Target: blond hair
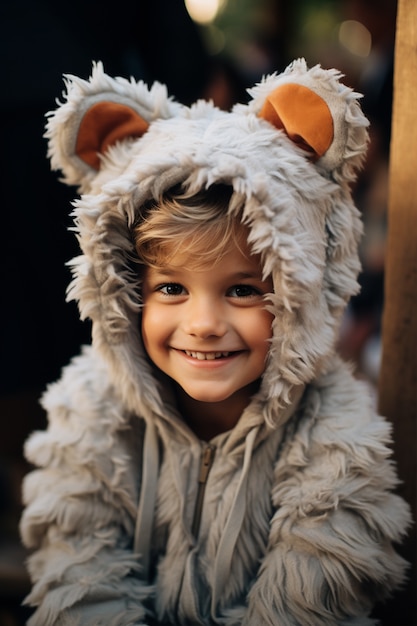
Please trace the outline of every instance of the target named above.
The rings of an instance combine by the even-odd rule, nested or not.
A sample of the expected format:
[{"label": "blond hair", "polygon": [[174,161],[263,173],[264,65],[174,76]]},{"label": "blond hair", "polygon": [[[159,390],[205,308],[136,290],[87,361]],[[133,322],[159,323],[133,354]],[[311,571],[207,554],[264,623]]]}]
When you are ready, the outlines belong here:
[{"label": "blond hair", "polygon": [[231,187],[224,185],[213,185],[206,190],[193,194],[183,190],[179,185],[166,192],[159,200],[151,201],[144,205],[140,211],[141,215],[133,227],[133,239],[139,262],[150,267],[158,267],[170,261],[177,253],[187,256],[193,269],[208,262],[218,263],[230,248],[229,244],[232,240],[242,251],[242,246],[246,249],[247,227],[242,224],[240,213],[231,215],[228,209],[232,192]]}]

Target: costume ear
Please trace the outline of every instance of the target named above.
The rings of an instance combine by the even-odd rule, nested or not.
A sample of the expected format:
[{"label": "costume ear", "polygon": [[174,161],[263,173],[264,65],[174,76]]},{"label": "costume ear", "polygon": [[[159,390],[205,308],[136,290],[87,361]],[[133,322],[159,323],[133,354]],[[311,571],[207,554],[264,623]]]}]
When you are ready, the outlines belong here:
[{"label": "costume ear", "polygon": [[[88,81],[72,76],[65,77],[67,91],[64,95],[65,101],[54,111],[49,113],[45,136],[49,140],[48,151],[52,168],[63,172],[65,183],[78,186],[82,192],[87,191],[98,173],[103,162],[102,156],[117,142],[130,142],[143,136],[152,122],[159,118],[171,118],[186,108],[171,100],[164,85],[156,83],[149,89],[143,82],[110,77],[104,73],[102,63],[93,64],[92,75]],[[127,164],[122,161],[128,158],[128,151],[120,152],[119,161],[121,170]]]},{"label": "costume ear", "polygon": [[280,76],[275,74],[266,78],[249,92],[253,98],[248,106],[250,110],[269,122],[278,129],[285,132],[294,143],[305,150],[318,168],[338,181],[354,179],[356,170],[363,160],[368,142],[367,121],[359,105],[360,94],[354,92],[340,82],[341,74],[335,70],[325,70],[318,65],[308,70],[304,59],[295,60]]},{"label": "costume ear", "polygon": [[287,83],[278,87],[267,96],[260,112],[259,116],[265,119],[279,129],[283,129],[292,141],[310,153],[315,160],[322,157],[329,148],[333,140],[334,131],[332,115],[326,102],[312,90],[302,85],[291,83]]},{"label": "costume ear", "polygon": [[83,161],[95,170],[100,168],[100,155],[104,154],[111,145],[126,138],[141,137],[149,127],[149,123],[128,105],[115,102],[101,101],[91,106],[84,115],[79,125],[75,148],[75,154]]}]

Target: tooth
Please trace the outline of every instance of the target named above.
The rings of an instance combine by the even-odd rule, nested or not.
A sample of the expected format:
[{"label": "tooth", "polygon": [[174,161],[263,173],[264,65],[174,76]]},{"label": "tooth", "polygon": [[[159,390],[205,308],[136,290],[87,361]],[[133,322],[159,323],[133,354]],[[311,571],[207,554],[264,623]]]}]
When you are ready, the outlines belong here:
[{"label": "tooth", "polygon": [[204,352],[196,351],[184,350],[185,354],[194,358],[198,360],[213,360],[218,359],[223,357],[227,357],[231,354],[227,351],[219,352],[221,351],[213,352]]}]

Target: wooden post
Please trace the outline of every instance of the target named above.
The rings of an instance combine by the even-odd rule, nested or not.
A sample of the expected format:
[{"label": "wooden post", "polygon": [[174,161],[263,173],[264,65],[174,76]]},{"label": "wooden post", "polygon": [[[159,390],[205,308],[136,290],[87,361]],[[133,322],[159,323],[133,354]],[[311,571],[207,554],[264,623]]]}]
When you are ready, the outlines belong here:
[{"label": "wooden post", "polygon": [[[393,109],[389,183],[387,256],[385,270],[385,295],[383,321],[383,353],[379,383],[379,410],[394,424],[394,455],[402,483],[398,492],[411,504],[416,521],[416,437],[417,409],[417,0],[398,0],[395,55]],[[417,624],[416,605],[416,531],[414,526],[401,552],[412,563],[409,585],[390,602],[384,615],[383,624],[395,626],[412,626]]]}]

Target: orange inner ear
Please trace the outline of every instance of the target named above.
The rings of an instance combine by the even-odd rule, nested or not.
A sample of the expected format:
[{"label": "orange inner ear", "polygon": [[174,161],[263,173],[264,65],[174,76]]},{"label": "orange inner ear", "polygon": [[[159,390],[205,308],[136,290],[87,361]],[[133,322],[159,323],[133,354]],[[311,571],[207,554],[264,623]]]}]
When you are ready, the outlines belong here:
[{"label": "orange inner ear", "polygon": [[284,130],[290,139],[299,146],[313,154],[313,158],[319,158],[324,155],[332,143],[334,135],[333,119],[328,105],[322,98],[309,88],[298,84],[288,83],[278,87],[268,95],[260,112],[259,116],[267,120],[277,128]]},{"label": "orange inner ear", "polygon": [[81,121],[78,133],[75,151],[79,158],[98,171],[100,167],[100,160],[99,155],[104,153],[114,143],[127,137],[141,137],[149,127],[149,123],[145,120],[135,111],[127,105],[103,101],[95,104],[88,110]]}]

